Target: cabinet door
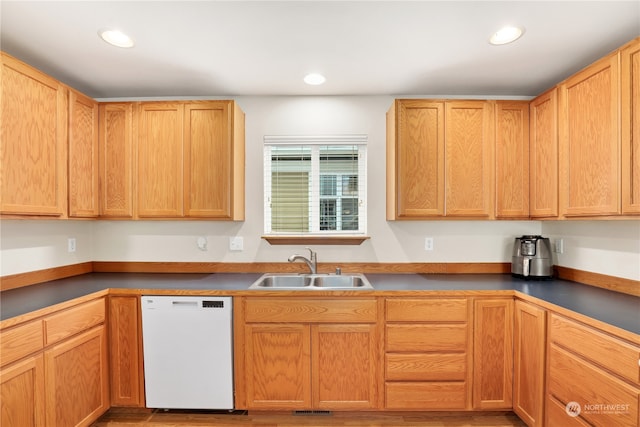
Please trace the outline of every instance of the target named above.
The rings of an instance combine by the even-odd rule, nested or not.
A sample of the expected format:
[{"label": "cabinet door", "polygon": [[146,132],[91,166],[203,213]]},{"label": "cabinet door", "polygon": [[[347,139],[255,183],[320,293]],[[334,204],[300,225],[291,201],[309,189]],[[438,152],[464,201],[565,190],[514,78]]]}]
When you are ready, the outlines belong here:
[{"label": "cabinet door", "polygon": [[310,326],[303,324],[245,324],[245,366],[247,401],[247,409],[281,409],[286,410],[311,408],[310,351]]},{"label": "cabinet door", "polygon": [[419,100],[397,100],[388,115],[387,153],[388,151],[387,177],[390,181],[390,185],[387,204],[391,204],[387,219],[420,218],[444,215],[444,103]]},{"label": "cabinet door", "polygon": [[377,363],[379,348],[377,341],[375,324],[359,325],[341,325],[312,325],[312,373],[313,407],[319,409],[372,409],[377,407]]},{"label": "cabinet door", "polygon": [[495,176],[496,218],[529,218],[529,107],[528,102],[516,101],[496,101],[495,161],[496,163]]},{"label": "cabinet door", "polygon": [[513,399],[513,411],[530,427],[539,427],[543,425],[545,352],[546,346],[545,336],[546,326],[546,314],[545,310],[522,301],[515,301],[514,353],[514,376]]},{"label": "cabinet door", "polygon": [[89,425],[109,408],[109,394],[108,355],[105,327],[99,326],[60,343],[45,352],[46,416],[46,423],[48,427],[66,427],[84,425]]},{"label": "cabinet door", "polygon": [[531,218],[558,217],[558,119],[557,88],[553,88],[531,101],[530,106],[530,213]]},{"label": "cabinet door", "polygon": [[619,116],[618,55],[614,54],[606,57],[571,77],[561,85],[559,101],[560,169],[560,193],[561,213],[567,216],[590,216],[620,214],[620,169],[618,125]]},{"label": "cabinet door", "polygon": [[621,52],[621,117],[622,153],[621,157],[622,181],[622,214],[640,214],[640,37],[623,48]]},{"label": "cabinet door", "polygon": [[144,400],[140,346],[142,338],[140,332],[139,307],[139,298],[135,296],[110,296],[109,301],[109,336],[110,350],[111,406],[125,406],[144,407]]},{"label": "cabinet door", "polygon": [[138,165],[137,196],[138,203],[137,208],[139,217],[181,217],[183,213],[183,123],[184,107],[182,103],[148,102],[140,103],[139,116]]},{"label": "cabinet door", "polygon": [[445,147],[446,212],[446,216],[472,217],[489,218],[493,217],[493,157],[494,135],[494,104],[489,101],[447,101],[445,108]]},{"label": "cabinet door", "polygon": [[99,212],[98,181],[98,103],[92,99],[85,96],[71,89],[69,95],[68,187],[69,211],[69,217],[97,217]]},{"label": "cabinet door", "polygon": [[67,142],[67,107],[68,101],[65,88],[61,83],[7,55],[2,52],[0,100],[2,119],[0,126],[0,212],[4,214],[66,216]]},{"label": "cabinet door", "polygon": [[132,173],[135,135],[135,103],[101,103],[99,108],[100,198],[100,217],[110,217],[133,218],[133,177]]},{"label": "cabinet door", "polygon": [[473,391],[473,408],[478,409],[496,409],[501,408],[508,409],[512,407],[513,338],[513,299],[477,299],[474,305],[474,368]]},{"label": "cabinet door", "polygon": [[229,218],[231,214],[232,139],[231,133],[230,106],[230,101],[189,103],[184,106],[184,204],[186,216],[197,217]]},{"label": "cabinet door", "polygon": [[40,427],[45,426],[45,412],[44,364],[42,355],[29,358],[10,367],[0,370],[0,400],[1,404],[0,425],[8,427]]}]

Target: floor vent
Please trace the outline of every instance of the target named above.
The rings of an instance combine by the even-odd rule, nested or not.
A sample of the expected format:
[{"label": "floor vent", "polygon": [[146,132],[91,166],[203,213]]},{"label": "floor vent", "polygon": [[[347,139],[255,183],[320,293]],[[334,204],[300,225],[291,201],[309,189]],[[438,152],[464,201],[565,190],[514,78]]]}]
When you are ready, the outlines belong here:
[{"label": "floor vent", "polygon": [[293,415],[298,416],[330,416],[332,415],[332,411],[322,410],[295,410],[297,411],[293,411]]}]

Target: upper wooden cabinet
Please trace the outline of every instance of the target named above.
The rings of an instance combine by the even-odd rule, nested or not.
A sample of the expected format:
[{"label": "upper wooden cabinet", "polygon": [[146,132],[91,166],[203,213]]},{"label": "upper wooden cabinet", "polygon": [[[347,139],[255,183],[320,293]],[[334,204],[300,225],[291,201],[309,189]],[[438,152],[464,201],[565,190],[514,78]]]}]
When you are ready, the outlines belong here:
[{"label": "upper wooden cabinet", "polygon": [[560,175],[559,179],[561,213],[564,217],[615,215],[620,213],[620,156],[619,119],[619,54],[614,52],[569,78],[560,85],[559,98],[559,143]]},{"label": "upper wooden cabinet", "polygon": [[529,210],[531,218],[554,218],[558,216],[558,121],[557,88],[553,88],[532,100],[529,107],[530,117],[529,158],[530,184],[529,188],[530,206]]},{"label": "upper wooden cabinet", "polygon": [[0,85],[1,112],[0,137],[1,166],[0,171],[0,213],[12,215],[29,215],[66,216],[67,204],[67,130],[68,102],[66,88],[58,81],[28,66],[8,55],[1,53]]},{"label": "upper wooden cabinet", "polygon": [[492,203],[494,120],[494,103],[490,101],[396,100],[387,114],[387,220],[422,219],[446,216],[457,217],[490,218],[494,216]]},{"label": "upper wooden cabinet", "polygon": [[622,214],[640,214],[640,38],[636,38],[622,48],[620,60],[621,64],[621,136],[622,204]]},{"label": "upper wooden cabinet", "polygon": [[98,156],[98,103],[92,99],[74,90],[69,90],[68,168],[68,189],[69,217],[95,217],[99,215]]},{"label": "upper wooden cabinet", "polygon": [[519,218],[528,219],[530,210],[529,193],[530,170],[529,117],[529,103],[525,101],[496,101],[495,156],[495,195],[496,201],[495,214],[496,218]]}]

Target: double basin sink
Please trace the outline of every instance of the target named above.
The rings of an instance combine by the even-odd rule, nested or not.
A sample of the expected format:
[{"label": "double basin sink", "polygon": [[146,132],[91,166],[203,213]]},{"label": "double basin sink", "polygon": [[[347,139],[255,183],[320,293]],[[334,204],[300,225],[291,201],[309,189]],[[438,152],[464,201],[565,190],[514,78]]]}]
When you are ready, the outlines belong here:
[{"label": "double basin sink", "polygon": [[371,290],[374,288],[363,274],[273,274],[269,273],[263,275],[250,286],[249,289],[276,290]]}]

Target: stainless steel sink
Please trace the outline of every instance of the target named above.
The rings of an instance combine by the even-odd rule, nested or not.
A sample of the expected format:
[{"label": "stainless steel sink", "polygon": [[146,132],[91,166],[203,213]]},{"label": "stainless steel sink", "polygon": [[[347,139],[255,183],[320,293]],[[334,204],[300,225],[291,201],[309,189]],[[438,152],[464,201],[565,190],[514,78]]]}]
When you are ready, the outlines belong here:
[{"label": "stainless steel sink", "polygon": [[276,290],[365,290],[372,290],[373,287],[363,274],[343,274],[339,275],[329,274],[273,274],[269,273],[263,275],[250,286],[249,289]]}]

